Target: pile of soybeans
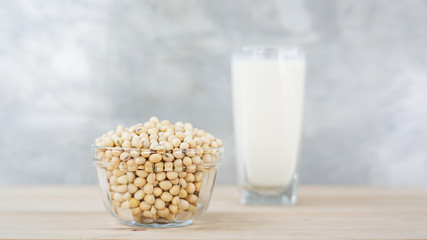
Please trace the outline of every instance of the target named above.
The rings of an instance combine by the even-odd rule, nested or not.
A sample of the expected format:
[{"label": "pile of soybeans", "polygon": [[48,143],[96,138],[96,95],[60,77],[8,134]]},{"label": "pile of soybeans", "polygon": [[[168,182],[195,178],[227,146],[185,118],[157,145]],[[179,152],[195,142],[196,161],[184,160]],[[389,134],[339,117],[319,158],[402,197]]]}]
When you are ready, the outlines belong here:
[{"label": "pile of soybeans", "polygon": [[222,141],[201,129],[193,128],[192,124],[179,122],[172,124],[167,120],[159,121],[158,117],[151,117],[149,121],[126,128],[121,125],[96,139],[97,153],[97,159],[102,162],[106,172],[111,203],[115,213],[120,215],[120,211],[130,211],[135,221],[139,222],[156,221],[174,221],[180,213],[189,213],[193,214],[196,210],[204,177],[204,171],[206,165],[216,162],[219,156],[219,149],[222,145]]}]

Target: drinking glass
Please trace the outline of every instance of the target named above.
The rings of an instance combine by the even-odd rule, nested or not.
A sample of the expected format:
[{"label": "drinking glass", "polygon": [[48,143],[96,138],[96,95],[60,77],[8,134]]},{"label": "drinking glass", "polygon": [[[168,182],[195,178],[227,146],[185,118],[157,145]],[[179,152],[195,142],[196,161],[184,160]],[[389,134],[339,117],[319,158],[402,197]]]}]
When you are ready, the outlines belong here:
[{"label": "drinking glass", "polygon": [[234,51],[232,57],[232,84],[234,124],[236,153],[240,194],[240,199],[243,204],[256,205],[294,205],[297,201],[297,170],[301,136],[304,86],[305,78],[305,57],[302,51],[298,47],[276,46],[246,46]]}]

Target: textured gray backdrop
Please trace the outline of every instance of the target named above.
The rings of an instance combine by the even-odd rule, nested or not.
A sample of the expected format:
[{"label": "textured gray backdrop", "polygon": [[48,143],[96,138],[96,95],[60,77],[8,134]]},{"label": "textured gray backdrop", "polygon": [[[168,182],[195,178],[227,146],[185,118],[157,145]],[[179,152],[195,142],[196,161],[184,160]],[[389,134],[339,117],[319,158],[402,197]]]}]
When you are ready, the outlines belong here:
[{"label": "textured gray backdrop", "polygon": [[234,157],[229,55],[234,47],[244,44],[297,44],[307,51],[308,63],[303,151],[300,170],[302,183],[319,184],[427,185],[427,1],[363,1],[359,0],[325,1],[257,1],[215,0],[157,1],[43,1],[0,1],[0,184],[72,183],[70,184],[96,183],[95,171],[90,159],[89,146],[97,136],[119,124],[127,125],[146,120],[152,115],[176,121],[189,121],[223,139],[226,150],[225,160],[218,181],[222,183],[234,183],[236,179]]}]

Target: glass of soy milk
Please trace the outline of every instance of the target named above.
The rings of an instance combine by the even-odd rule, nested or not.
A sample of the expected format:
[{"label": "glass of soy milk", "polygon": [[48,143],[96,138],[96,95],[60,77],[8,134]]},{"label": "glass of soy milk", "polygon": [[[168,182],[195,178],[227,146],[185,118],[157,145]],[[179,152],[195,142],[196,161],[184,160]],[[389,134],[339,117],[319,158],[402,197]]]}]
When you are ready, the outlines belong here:
[{"label": "glass of soy milk", "polygon": [[245,46],[233,52],[232,61],[232,80],[234,123],[236,154],[238,169],[241,203],[252,205],[294,205],[297,201],[297,170],[301,136],[305,71],[305,58],[303,52],[296,47],[274,46]]}]

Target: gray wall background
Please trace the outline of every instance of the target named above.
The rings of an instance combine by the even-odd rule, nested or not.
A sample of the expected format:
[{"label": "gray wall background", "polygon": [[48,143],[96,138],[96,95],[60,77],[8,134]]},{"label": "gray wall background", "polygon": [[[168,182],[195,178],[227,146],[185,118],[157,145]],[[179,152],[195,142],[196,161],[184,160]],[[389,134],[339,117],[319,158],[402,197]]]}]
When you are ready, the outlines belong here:
[{"label": "gray wall background", "polygon": [[56,183],[83,184],[96,182],[95,170],[91,162],[89,146],[97,136],[119,124],[128,125],[147,120],[152,114],[164,119],[189,121],[223,139],[226,149],[225,162],[218,178],[219,183],[236,183],[234,156],[229,56],[234,47],[244,44],[297,44],[306,50],[308,61],[305,118],[302,159],[300,164],[301,182],[309,184],[427,185],[427,1],[362,1],[358,0],[326,1],[313,0],[265,1],[194,1],[112,1],[0,1],[0,184],[23,184]]}]

